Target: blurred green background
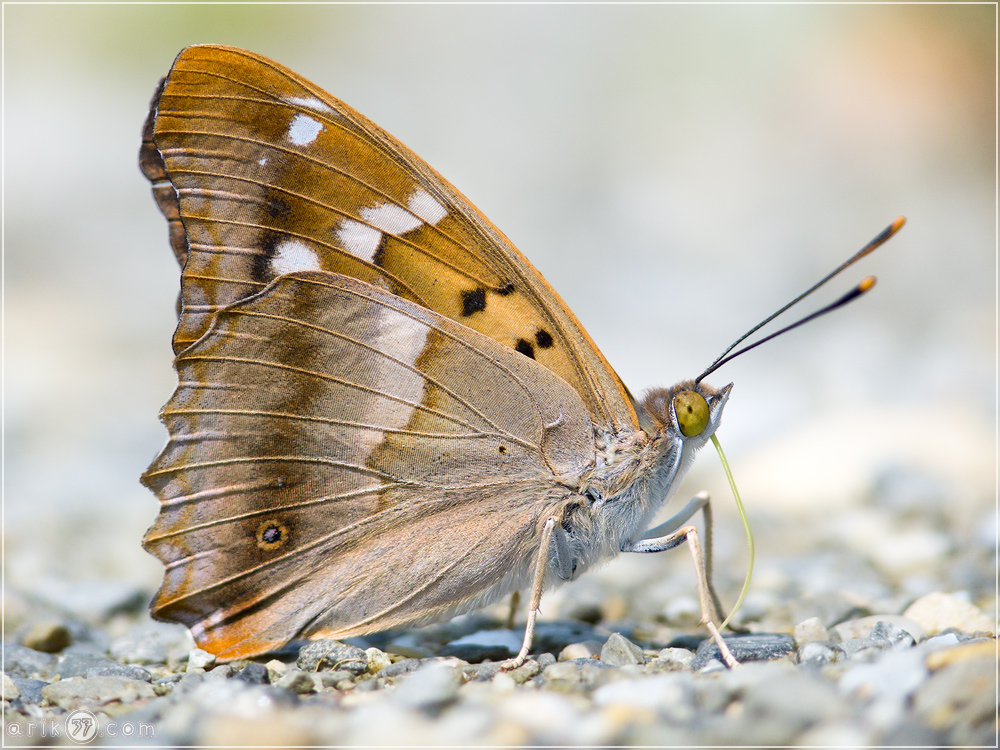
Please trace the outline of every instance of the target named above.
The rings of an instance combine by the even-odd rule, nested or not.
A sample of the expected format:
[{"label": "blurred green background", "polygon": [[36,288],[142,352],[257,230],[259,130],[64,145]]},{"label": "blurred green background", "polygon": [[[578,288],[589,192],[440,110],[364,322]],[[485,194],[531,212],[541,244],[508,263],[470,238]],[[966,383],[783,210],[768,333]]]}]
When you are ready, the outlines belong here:
[{"label": "blurred green background", "polygon": [[[208,42],[242,46],[273,58],[319,84],[396,135],[465,193],[516,243],[567,301],[633,392],[695,376],[734,338],[854,252],[900,213],[910,221],[897,238],[805,307],[834,298],[866,274],[878,274],[880,286],[860,303],[724,367],[711,381],[737,383],[720,433],[751,514],[835,520],[889,469],[901,466],[943,486],[950,512],[967,516],[970,531],[995,544],[996,244],[995,6],[981,5],[352,6],[195,5],[7,5],[4,10],[4,286],[5,570],[7,581],[23,586],[46,577],[123,579],[154,589],[161,567],[138,546],[157,504],[137,478],[167,438],[155,415],[174,387],[170,348],[178,276],[164,225],[135,162],[149,98],[181,47]],[[730,505],[718,461],[707,455],[681,493],[708,487]],[[856,530],[877,545],[879,529]]]}]

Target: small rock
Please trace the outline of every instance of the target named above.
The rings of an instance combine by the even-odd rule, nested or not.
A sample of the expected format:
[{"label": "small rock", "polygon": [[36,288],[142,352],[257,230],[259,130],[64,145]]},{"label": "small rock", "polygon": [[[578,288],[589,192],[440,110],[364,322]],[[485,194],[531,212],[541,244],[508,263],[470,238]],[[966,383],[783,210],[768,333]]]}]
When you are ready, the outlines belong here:
[{"label": "small rock", "polygon": [[431,663],[406,676],[399,684],[393,696],[394,700],[409,708],[427,711],[436,710],[455,699],[462,681],[460,673],[456,668],[436,663]]},{"label": "small rock", "polygon": [[365,650],[368,663],[368,673],[377,674],[382,670],[392,664],[389,655],[377,648],[372,647]]},{"label": "small rock", "polygon": [[296,669],[291,669],[277,682],[278,687],[282,687],[288,689],[297,694],[307,694],[315,691],[316,684],[313,678],[316,673],[309,673]]},{"label": "small rock", "polygon": [[558,657],[558,661],[567,661],[580,658],[594,658],[600,654],[603,644],[597,641],[588,641],[584,642],[574,643],[568,645],[562,649]]},{"label": "small rock", "polygon": [[612,633],[602,648],[600,654],[601,661],[605,664],[611,666],[622,666],[628,664],[643,664],[645,659],[641,648],[617,632]]},{"label": "small rock", "polygon": [[385,667],[378,672],[378,677],[396,677],[414,671],[420,667],[421,661],[415,658],[408,658],[391,664]]},{"label": "small rock", "polygon": [[18,690],[21,703],[34,705],[41,704],[44,699],[41,689],[50,683],[41,680],[26,678],[13,677],[12,679]]},{"label": "small rock", "polygon": [[64,624],[52,622],[39,622],[30,627],[21,638],[22,645],[44,653],[58,653],[70,645],[72,638],[70,631]]},{"label": "small rock", "polygon": [[925,638],[925,630],[918,622],[907,616],[888,614],[880,614],[847,620],[836,624],[833,629],[842,641],[867,638],[871,636],[873,630],[879,622],[891,624],[896,628],[908,632],[914,642]]},{"label": "small rock", "polygon": [[313,672],[324,670],[344,670],[356,675],[362,674],[368,671],[368,658],[366,653],[363,649],[333,640],[316,640],[308,643],[301,649],[295,666],[304,671]]},{"label": "small rock", "polygon": [[796,658],[799,664],[815,667],[819,667],[842,660],[847,658],[847,654],[839,645],[829,641],[811,641],[802,645],[797,652]]},{"label": "small rock", "polygon": [[659,651],[656,661],[666,665],[670,671],[690,670],[694,657],[694,653],[687,649],[671,647],[667,647]]},{"label": "small rock", "polygon": [[99,650],[87,644],[76,644],[64,650],[53,669],[53,675],[57,674],[64,679],[78,676],[82,677],[99,670],[113,670],[126,667],[121,663],[109,658]]},{"label": "small rock", "polygon": [[544,652],[538,655],[536,660],[540,669],[543,670],[552,664],[556,663],[556,658],[552,653]]},{"label": "small rock", "polygon": [[979,609],[959,596],[939,592],[935,592],[919,598],[905,610],[904,616],[911,618],[921,625],[928,634],[933,635],[952,627],[963,633],[983,632],[996,634],[996,623]]},{"label": "small rock", "polygon": [[98,677],[121,677],[148,682],[152,682],[152,676],[150,672],[142,668],[135,665],[126,665],[115,662],[111,662],[110,664],[89,668],[83,676],[87,678]]},{"label": "small rock", "polygon": [[125,663],[152,664],[165,664],[167,660],[167,644],[156,629],[136,628],[133,632],[115,639],[112,643],[109,652],[114,659]]},{"label": "small rock", "polygon": [[0,696],[4,701],[10,701],[20,697],[20,691],[12,678],[4,672],[2,675],[2,693]]},{"label": "small rock", "polygon": [[216,656],[199,648],[195,648],[189,652],[187,662],[187,670],[208,669],[214,666],[216,662]]},{"label": "small rock", "polygon": [[241,670],[237,673],[233,679],[242,681],[252,685],[265,685],[269,684],[269,676],[267,667],[262,664],[253,662],[248,664]]},{"label": "small rock", "polygon": [[4,663],[3,667],[5,672],[13,677],[23,677],[28,678],[39,676],[43,678],[53,674],[52,669],[57,665],[57,657],[25,647],[19,644],[9,643],[3,643],[3,649]]},{"label": "small rock", "polygon": [[98,677],[86,679],[78,677],[74,677],[52,683],[42,688],[42,695],[50,704],[71,710],[83,704],[104,704],[116,701],[126,703],[145,698],[152,698],[156,696],[153,686],[146,682],[117,677]]},{"label": "small rock", "polygon": [[[942,666],[918,689],[913,698],[914,713],[928,726],[947,732],[948,745],[975,745],[993,746],[995,735],[997,663],[994,642],[986,642],[991,648],[978,647],[974,650],[982,649],[982,655],[971,654]],[[958,647],[952,651],[961,651],[971,647]]]},{"label": "small rock", "polygon": [[276,685],[284,674],[288,673],[290,668],[288,664],[277,659],[272,659],[264,665],[268,669],[269,682]]},{"label": "small rock", "polygon": [[800,647],[804,644],[810,642],[825,641],[829,641],[829,634],[818,617],[811,617],[795,625],[793,633],[796,644]]},{"label": "small rock", "polygon": [[537,675],[542,671],[538,661],[530,659],[519,667],[506,673],[518,684],[523,684]]},{"label": "small rock", "polygon": [[320,680],[320,686],[323,688],[335,688],[341,690],[353,689],[355,675],[344,670],[337,670],[335,671],[324,671],[316,673]]},{"label": "small rock", "polygon": [[[993,639],[983,639],[970,642],[970,643],[941,648],[929,654],[925,661],[928,668],[934,671],[949,665],[969,660],[986,659],[996,659],[997,645]],[[930,640],[923,645],[930,646]]]},{"label": "small rock", "polygon": [[[795,640],[788,634],[753,634],[751,635],[725,636],[724,640],[736,660],[741,663],[753,661],[767,661],[789,655],[795,650]],[[711,659],[721,660],[721,653],[714,639],[706,639],[699,647],[691,666],[692,671],[702,671]]]}]

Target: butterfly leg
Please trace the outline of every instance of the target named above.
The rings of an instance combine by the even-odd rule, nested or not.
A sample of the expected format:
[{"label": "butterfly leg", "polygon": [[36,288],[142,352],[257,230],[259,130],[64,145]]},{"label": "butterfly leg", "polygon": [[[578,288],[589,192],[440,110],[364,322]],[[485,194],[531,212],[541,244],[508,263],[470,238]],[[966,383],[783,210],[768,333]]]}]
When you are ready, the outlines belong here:
[{"label": "butterfly leg", "polygon": [[719,617],[715,600],[715,594],[709,582],[711,567],[702,553],[697,530],[694,526],[675,527],[683,523],[700,508],[705,514],[706,522],[706,537],[710,539],[711,511],[705,512],[710,506],[707,493],[700,493],[678,514],[664,523],[649,531],[651,535],[639,540],[627,542],[622,547],[622,552],[653,553],[673,549],[686,541],[694,561],[697,578],[702,621],[719,647],[724,662],[732,669],[739,665],[723,639],[715,623]]},{"label": "butterfly leg", "polygon": [[500,669],[505,671],[515,669],[523,664],[530,650],[544,582],[548,561],[551,542],[557,519],[550,516],[543,527],[541,541],[532,582],[531,594],[523,644],[517,656],[499,663]]},{"label": "butterfly leg", "polygon": [[643,538],[648,539],[666,536],[677,530],[700,510],[703,514],[704,524],[703,542],[705,575],[709,593],[714,609],[711,613],[713,622],[721,621],[720,615],[722,607],[713,583],[713,517],[709,493],[701,491],[676,514],[661,524],[646,531]]}]

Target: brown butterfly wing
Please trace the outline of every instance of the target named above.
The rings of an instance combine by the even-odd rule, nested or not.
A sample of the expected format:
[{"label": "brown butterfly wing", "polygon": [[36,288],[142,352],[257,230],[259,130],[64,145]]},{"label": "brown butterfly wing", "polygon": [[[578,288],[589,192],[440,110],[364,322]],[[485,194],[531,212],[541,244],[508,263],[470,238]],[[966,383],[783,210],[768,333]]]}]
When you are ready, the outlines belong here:
[{"label": "brown butterfly wing", "polygon": [[166,564],[165,580],[152,606],[155,616],[187,624],[200,646],[228,660],[271,650],[300,635],[349,636],[427,620],[476,607],[528,583],[542,525],[549,514],[559,514],[573,492],[557,479],[576,476],[594,460],[594,441],[588,415],[578,394],[546,368],[451,320],[356,279],[322,272],[284,275],[259,294],[218,312],[206,334],[177,357],[180,385],[162,413],[172,439],[142,479],[162,500],[162,509],[144,544]]},{"label": "brown butterfly wing", "polygon": [[566,305],[514,246],[462,195],[406,147],[352,109],[286,68],[253,53],[217,45],[185,48],[154,98],[141,158],[144,171],[154,184],[154,194],[171,224],[172,246],[183,266],[181,316],[174,338],[174,352],[181,352],[207,330],[217,310],[257,292],[278,275],[299,270],[328,270],[372,283],[481,332],[554,371],[580,394],[594,423],[609,431],[632,430],[638,425],[631,396]]}]

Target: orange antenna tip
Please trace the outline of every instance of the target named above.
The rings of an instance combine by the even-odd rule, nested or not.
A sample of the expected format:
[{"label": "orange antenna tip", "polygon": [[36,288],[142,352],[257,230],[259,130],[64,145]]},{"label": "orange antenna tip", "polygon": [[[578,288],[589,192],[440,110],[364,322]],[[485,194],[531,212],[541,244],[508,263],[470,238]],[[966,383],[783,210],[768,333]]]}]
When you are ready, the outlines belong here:
[{"label": "orange antenna tip", "polygon": [[891,225],[891,232],[894,233],[898,231],[905,223],[907,219],[903,216],[899,216]]},{"label": "orange antenna tip", "polygon": [[875,276],[868,276],[859,283],[858,288],[859,293],[863,293],[866,292],[875,286],[877,280]]}]

